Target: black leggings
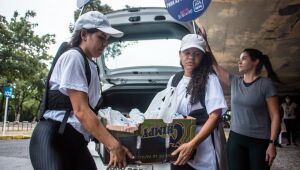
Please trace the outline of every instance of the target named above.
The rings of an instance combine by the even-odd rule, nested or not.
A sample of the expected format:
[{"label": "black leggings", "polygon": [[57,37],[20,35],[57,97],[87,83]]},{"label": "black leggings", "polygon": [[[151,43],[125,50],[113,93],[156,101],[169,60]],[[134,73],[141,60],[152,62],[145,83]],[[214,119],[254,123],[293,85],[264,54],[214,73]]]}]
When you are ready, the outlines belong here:
[{"label": "black leggings", "polygon": [[228,158],[229,170],[268,170],[271,168],[265,160],[266,151],[268,147],[269,143],[269,141],[265,139],[261,139],[249,137],[247,136],[241,135],[232,131],[230,131],[229,137],[227,145],[228,152]]},{"label": "black leggings", "polygon": [[292,142],[295,143],[296,143],[297,128],[296,124],[297,125],[296,119],[284,119],[284,121],[286,128],[287,134],[288,144],[292,143],[291,142],[291,138],[292,138]]},{"label": "black leggings", "polygon": [[186,163],[185,165],[177,165],[171,164],[171,170],[195,170],[195,169]]},{"label": "black leggings", "polygon": [[94,161],[87,147],[87,143],[84,138],[83,135],[76,131],[71,125],[67,124],[64,132],[62,135],[58,134],[58,129],[60,125],[60,122],[49,120],[44,120],[39,122],[34,130],[30,143],[29,149],[31,162],[35,170],[87,170],[85,169],[93,170],[97,169]]}]

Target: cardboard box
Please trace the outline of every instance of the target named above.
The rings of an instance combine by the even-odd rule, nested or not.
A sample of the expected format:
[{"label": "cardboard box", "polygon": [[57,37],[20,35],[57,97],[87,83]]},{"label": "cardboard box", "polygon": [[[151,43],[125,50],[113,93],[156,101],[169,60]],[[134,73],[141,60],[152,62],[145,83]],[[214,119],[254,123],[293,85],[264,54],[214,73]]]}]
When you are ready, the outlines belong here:
[{"label": "cardboard box", "polygon": [[[135,159],[127,162],[130,164],[135,164],[158,163],[162,163],[169,162],[174,160],[178,157],[172,157],[170,154],[180,146],[180,145],[189,141],[195,136],[196,119],[189,117],[185,119],[174,119],[171,124],[165,124],[162,119],[146,119],[143,123],[139,125],[138,129],[132,132],[126,132],[114,131],[110,130],[114,137],[115,137],[135,155]],[[105,148],[104,148],[103,144],[100,143],[96,145],[96,149],[98,152],[104,164],[109,164],[109,154]]]}]

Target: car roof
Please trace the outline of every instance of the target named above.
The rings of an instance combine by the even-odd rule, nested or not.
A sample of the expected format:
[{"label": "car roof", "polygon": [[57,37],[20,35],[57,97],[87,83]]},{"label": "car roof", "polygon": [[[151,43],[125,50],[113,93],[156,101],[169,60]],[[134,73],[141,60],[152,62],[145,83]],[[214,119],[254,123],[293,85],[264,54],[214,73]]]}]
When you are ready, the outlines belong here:
[{"label": "car roof", "polygon": [[[114,11],[105,14],[110,22],[112,27],[124,32],[124,36],[120,38],[109,37],[109,43],[127,41],[163,39],[181,39],[185,35],[193,32],[194,31],[192,22],[182,22],[178,21],[171,17],[166,8],[158,7],[143,7],[141,8],[132,8]],[[102,81],[107,82],[114,84],[148,83],[167,83],[167,82],[171,75],[181,70],[181,67],[167,66],[155,66],[129,67],[113,69],[109,69],[105,66],[104,57],[102,57],[98,60],[100,68],[100,76]]]},{"label": "car roof", "polygon": [[159,39],[163,38],[166,39],[172,38],[181,39],[185,34],[193,32],[193,26],[191,22],[181,22],[177,21],[171,17],[166,9],[161,7],[146,7],[142,8],[134,8],[119,10],[111,12],[105,14],[113,27],[125,33],[123,37],[117,39],[112,37],[109,42],[121,41],[125,40],[154,39],[156,38]]}]

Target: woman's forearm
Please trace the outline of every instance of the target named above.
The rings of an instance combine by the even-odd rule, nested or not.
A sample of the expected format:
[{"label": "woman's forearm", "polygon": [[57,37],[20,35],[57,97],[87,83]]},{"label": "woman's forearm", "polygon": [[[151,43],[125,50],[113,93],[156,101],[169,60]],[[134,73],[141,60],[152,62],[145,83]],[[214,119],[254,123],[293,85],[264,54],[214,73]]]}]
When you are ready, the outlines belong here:
[{"label": "woman's forearm", "polygon": [[220,109],[219,109],[213,112],[209,115],[209,118],[198,133],[196,135],[190,142],[194,148],[195,149],[197,148],[199,144],[207,138],[213,131],[217,125],[219,121],[220,117],[220,113],[219,115]]},{"label": "woman's forearm", "polygon": [[110,150],[115,149],[113,148],[118,147],[119,143],[107,130],[99,120],[92,110],[89,107],[87,101],[87,95],[83,92],[78,91],[74,90],[68,90],[69,97],[70,97],[73,109],[73,111],[76,117],[87,131],[99,141],[102,143]]},{"label": "woman's forearm", "polygon": [[75,114],[78,119],[86,130],[99,141],[102,143],[110,150],[114,149],[119,143],[107,130],[99,120],[95,114],[89,109],[87,109],[87,110],[80,113]]},{"label": "woman's forearm", "polygon": [[267,104],[269,112],[271,123],[271,131],[270,138],[271,140],[275,140],[277,137],[279,133],[280,129],[280,119],[279,106],[278,97],[276,96],[272,96],[267,99]]}]

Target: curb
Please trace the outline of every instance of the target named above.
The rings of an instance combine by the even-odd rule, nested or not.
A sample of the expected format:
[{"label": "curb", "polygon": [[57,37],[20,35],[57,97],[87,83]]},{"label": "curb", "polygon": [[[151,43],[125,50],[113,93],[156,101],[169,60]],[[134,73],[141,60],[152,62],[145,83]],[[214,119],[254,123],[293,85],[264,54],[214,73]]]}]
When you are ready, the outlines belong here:
[{"label": "curb", "polygon": [[10,136],[0,136],[0,140],[9,140],[24,139],[28,139],[32,137],[28,135],[13,135],[15,136],[12,135]]}]

